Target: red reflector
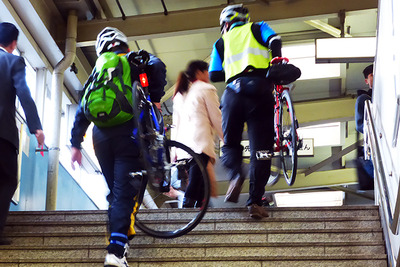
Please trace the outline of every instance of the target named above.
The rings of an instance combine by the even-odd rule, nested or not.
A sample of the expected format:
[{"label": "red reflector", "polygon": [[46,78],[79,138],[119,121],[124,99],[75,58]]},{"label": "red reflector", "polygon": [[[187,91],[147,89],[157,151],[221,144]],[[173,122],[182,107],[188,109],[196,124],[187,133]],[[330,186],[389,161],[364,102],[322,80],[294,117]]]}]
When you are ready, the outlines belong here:
[{"label": "red reflector", "polygon": [[149,84],[148,83],[147,74],[145,73],[143,73],[139,75],[140,80],[142,87],[148,87]]}]

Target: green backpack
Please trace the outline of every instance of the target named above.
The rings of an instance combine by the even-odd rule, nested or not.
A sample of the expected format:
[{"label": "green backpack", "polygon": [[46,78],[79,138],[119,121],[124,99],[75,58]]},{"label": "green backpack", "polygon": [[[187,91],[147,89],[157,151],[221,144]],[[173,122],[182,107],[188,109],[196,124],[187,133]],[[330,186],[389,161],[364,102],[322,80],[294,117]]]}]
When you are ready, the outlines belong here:
[{"label": "green backpack", "polygon": [[102,127],[109,127],[121,124],[128,121],[133,118],[132,99],[131,74],[129,62],[125,56],[119,56],[112,52],[104,52],[96,61],[95,67],[84,86],[85,93],[82,99],[82,106],[86,117],[97,126]]}]

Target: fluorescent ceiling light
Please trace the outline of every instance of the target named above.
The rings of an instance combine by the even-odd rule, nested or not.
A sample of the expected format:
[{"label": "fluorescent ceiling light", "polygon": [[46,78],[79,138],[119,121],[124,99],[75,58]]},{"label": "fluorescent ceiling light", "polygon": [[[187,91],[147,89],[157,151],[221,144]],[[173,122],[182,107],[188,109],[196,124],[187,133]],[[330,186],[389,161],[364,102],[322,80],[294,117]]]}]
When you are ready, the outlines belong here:
[{"label": "fluorescent ceiling light", "polygon": [[327,206],[343,206],[344,192],[340,191],[325,191],[323,192],[319,192],[297,193],[277,193],[274,195],[276,207],[309,207],[314,206],[312,207]]},{"label": "fluorescent ceiling light", "polygon": [[315,56],[316,63],[354,63],[373,62],[375,56],[376,50],[376,37],[354,37],[352,38],[332,38],[316,39],[315,43],[316,47],[316,51]]},{"label": "fluorescent ceiling light", "polygon": [[282,47],[282,56],[289,58],[290,63],[295,65],[300,69],[302,73],[299,79],[300,80],[316,79],[331,78],[335,78],[340,77],[340,64],[316,64],[315,59],[315,42],[309,42],[305,43],[297,44],[292,44],[286,45]]}]

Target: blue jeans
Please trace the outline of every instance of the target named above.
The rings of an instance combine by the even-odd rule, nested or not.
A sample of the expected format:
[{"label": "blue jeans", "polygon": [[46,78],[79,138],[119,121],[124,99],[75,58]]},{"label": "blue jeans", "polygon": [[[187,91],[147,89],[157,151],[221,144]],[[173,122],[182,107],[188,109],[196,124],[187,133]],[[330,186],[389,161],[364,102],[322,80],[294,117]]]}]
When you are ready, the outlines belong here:
[{"label": "blue jeans", "polygon": [[364,114],[365,101],[370,100],[371,102],[371,98],[370,96],[366,94],[361,94],[363,95],[358,96],[356,101],[355,108],[355,113],[356,129],[358,132],[363,133]]}]

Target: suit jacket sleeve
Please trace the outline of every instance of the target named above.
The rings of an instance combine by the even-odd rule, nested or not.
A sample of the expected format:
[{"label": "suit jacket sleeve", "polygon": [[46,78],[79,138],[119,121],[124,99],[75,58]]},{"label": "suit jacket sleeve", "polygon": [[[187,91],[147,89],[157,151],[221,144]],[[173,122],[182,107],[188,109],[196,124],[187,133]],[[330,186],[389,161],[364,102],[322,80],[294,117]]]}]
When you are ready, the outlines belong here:
[{"label": "suit jacket sleeve", "polygon": [[30,91],[27,85],[26,80],[25,63],[23,58],[19,57],[13,66],[12,73],[12,77],[14,86],[16,90],[16,94],[18,97],[24,111],[27,122],[28,127],[31,134],[35,134],[36,130],[43,129],[38,115],[36,106],[33,99],[32,99]]}]

